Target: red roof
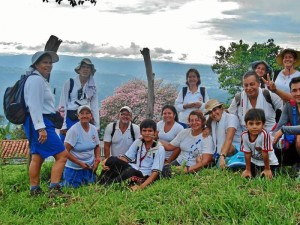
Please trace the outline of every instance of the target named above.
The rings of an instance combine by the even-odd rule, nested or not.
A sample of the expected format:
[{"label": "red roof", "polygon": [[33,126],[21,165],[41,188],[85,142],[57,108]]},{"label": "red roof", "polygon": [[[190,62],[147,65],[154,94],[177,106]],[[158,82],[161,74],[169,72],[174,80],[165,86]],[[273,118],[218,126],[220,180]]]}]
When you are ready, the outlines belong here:
[{"label": "red roof", "polygon": [[29,143],[27,139],[23,139],[19,140],[0,140],[0,149],[1,157],[2,159],[15,158],[28,158],[29,154]]}]

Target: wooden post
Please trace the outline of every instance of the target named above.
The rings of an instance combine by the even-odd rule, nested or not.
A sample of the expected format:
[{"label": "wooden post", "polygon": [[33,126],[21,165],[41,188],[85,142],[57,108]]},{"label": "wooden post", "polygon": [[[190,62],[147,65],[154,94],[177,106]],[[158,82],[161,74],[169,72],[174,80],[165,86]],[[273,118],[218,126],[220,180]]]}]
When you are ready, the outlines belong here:
[{"label": "wooden post", "polygon": [[151,58],[150,57],[150,52],[148,48],[142,48],[144,49],[140,51],[143,56],[146,69],[147,78],[148,82],[148,94],[147,103],[146,118],[151,119],[153,118],[154,110],[154,104],[155,100],[154,91],[154,79],[155,75],[152,70]]}]

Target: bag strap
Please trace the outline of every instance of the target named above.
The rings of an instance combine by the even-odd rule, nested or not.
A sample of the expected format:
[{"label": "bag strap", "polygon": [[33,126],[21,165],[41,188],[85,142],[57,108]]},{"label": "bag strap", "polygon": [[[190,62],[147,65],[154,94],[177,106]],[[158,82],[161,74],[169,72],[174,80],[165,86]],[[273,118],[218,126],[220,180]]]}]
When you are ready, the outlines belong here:
[{"label": "bag strap", "polygon": [[265,98],[267,102],[271,104],[274,111],[275,111],[275,107],[272,101],[272,99],[270,93],[268,89],[264,89],[263,87],[263,92],[264,98]]},{"label": "bag strap", "polygon": [[71,93],[73,89],[74,85],[74,81],[73,78],[70,78],[70,86],[68,94],[69,99],[71,102]]},{"label": "bag strap", "polygon": [[290,101],[290,104],[292,108],[293,123],[292,125],[296,126],[297,124],[297,112],[296,103],[292,98]]},{"label": "bag strap", "polygon": [[187,87],[183,87],[182,89],[183,99],[183,101],[185,97],[187,92]]},{"label": "bag strap", "polygon": [[202,96],[203,100],[204,103],[205,101],[205,87],[200,87],[200,92]]},{"label": "bag strap", "polygon": [[131,123],[130,128],[131,136],[133,140],[134,142],[135,140],[135,135],[132,122]]},{"label": "bag strap", "polygon": [[116,129],[116,121],[115,123],[114,121],[113,126],[111,134],[111,137],[113,137]]}]

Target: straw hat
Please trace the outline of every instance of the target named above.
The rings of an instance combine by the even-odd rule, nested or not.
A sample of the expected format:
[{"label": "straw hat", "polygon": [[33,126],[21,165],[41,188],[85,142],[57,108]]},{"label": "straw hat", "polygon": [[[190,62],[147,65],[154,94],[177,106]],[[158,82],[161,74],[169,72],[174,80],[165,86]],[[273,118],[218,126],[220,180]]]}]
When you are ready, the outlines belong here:
[{"label": "straw hat", "polygon": [[297,51],[293,49],[288,48],[283,50],[276,56],[276,61],[278,65],[283,66],[283,58],[286,53],[292,53],[294,56],[296,61],[295,61],[293,65],[295,66],[293,67],[297,67],[300,66],[300,51]]},{"label": "straw hat", "polygon": [[215,99],[211,99],[205,103],[205,115],[209,114],[213,109],[219,106],[223,105],[223,103],[221,103],[217,100]]}]

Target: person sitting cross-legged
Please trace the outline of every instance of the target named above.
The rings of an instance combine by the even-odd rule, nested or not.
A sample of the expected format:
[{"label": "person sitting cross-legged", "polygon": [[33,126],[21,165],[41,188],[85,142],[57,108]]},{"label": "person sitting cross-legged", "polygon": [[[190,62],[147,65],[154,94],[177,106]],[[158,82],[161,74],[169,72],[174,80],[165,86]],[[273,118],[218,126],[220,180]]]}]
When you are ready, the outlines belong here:
[{"label": "person sitting cross-legged", "polygon": [[161,171],[163,167],[165,158],[165,152],[164,148],[160,143],[155,141],[156,123],[150,119],[146,119],[140,124],[140,128],[142,139],[136,139],[125,154],[118,157],[112,156],[104,160],[102,164],[103,169],[100,175],[99,180],[99,184],[105,184],[118,183],[126,180],[131,177],[131,181],[135,181],[138,183],[131,186],[131,190],[135,191],[139,189],[143,189],[153,182],[158,178]]}]

